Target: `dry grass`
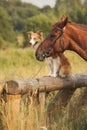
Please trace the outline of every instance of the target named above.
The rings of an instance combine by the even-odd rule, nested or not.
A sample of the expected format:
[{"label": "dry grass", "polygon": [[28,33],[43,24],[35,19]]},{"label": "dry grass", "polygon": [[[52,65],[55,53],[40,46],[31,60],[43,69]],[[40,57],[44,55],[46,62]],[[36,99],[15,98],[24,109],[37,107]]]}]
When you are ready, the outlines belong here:
[{"label": "dry grass", "polygon": [[8,100],[10,101],[4,102],[4,101],[0,103],[0,107],[1,123],[2,129],[0,129],[1,130],[41,130],[40,127],[41,127],[40,112],[40,108],[39,104],[35,105],[33,105],[30,103],[29,96],[27,95],[23,95],[25,96],[18,99],[15,99],[15,96],[14,99]]},{"label": "dry grass", "polygon": [[[28,48],[26,49],[9,49],[5,51],[0,51],[0,80],[4,81],[17,78],[25,78],[38,77],[43,76],[48,74],[48,69],[46,63],[41,63],[35,60],[34,51]],[[0,122],[0,130],[42,130],[40,129],[41,125],[41,121],[39,115],[39,108],[38,104],[37,107],[34,107],[30,105],[29,96],[25,96],[21,98],[15,98],[15,97],[7,102],[2,101],[0,105],[0,116],[2,120]],[[70,120],[70,118],[67,118],[68,113],[67,110],[64,110],[64,113],[57,113],[56,117],[53,118],[52,130],[86,130],[85,128],[85,124],[87,124],[86,120],[85,119],[87,115],[87,111],[86,113],[87,108],[83,108],[85,109],[81,111],[80,116],[80,118]],[[72,69],[73,74],[83,72],[87,72],[87,62],[86,62],[76,54],[72,52],[67,51],[65,54],[69,59],[71,63]],[[82,113],[84,114],[81,115],[81,112]],[[79,92],[75,93],[78,94],[78,93]]]}]

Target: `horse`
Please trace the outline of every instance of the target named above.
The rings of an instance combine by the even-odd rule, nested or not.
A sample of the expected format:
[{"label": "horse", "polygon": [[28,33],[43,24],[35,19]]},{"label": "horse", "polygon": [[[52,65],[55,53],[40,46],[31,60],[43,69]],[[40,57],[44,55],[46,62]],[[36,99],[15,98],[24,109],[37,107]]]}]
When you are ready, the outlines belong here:
[{"label": "horse", "polygon": [[57,55],[61,55],[64,51],[69,50],[76,52],[81,57],[86,61],[87,61],[87,25],[79,24],[68,20],[68,17],[64,16],[63,16],[60,21],[59,21],[53,25],[51,30],[47,37],[44,40],[37,49],[36,54],[36,56],[37,60],[42,61],[47,57],[48,57],[52,56],[56,54]]}]

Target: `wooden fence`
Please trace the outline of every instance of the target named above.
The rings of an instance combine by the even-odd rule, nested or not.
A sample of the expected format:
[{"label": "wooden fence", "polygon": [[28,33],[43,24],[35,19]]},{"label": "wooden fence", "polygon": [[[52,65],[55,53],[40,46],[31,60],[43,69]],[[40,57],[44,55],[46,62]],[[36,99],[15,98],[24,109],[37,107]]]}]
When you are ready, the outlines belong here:
[{"label": "wooden fence", "polygon": [[[37,107],[36,103],[40,105],[40,116],[44,121],[43,125],[47,127],[45,128],[49,127],[48,129],[50,130],[51,128],[50,124],[52,123],[52,119],[51,121],[52,116],[54,116],[58,110],[62,110],[62,108],[66,107],[69,103],[71,106],[69,115],[73,109],[77,110],[81,105],[86,105],[87,99],[87,73],[79,73],[81,74],[76,74],[70,77],[62,79],[63,78],[58,77],[54,78],[55,77],[46,77],[36,78],[22,79],[10,80],[0,84],[0,97],[4,99],[8,102],[12,97],[15,98],[16,98],[16,95],[19,99],[22,95],[29,94],[30,99],[31,103],[31,107]],[[56,95],[53,98],[52,102],[50,102],[47,108],[46,112],[46,116],[44,118],[44,113],[42,114],[43,111],[45,106],[46,99],[51,91],[57,91]],[[71,98],[77,89],[78,88],[80,88],[83,87],[82,91],[81,89],[81,94],[77,96],[74,102],[72,103],[70,102]],[[46,120],[48,120],[48,123],[46,123]]]}]

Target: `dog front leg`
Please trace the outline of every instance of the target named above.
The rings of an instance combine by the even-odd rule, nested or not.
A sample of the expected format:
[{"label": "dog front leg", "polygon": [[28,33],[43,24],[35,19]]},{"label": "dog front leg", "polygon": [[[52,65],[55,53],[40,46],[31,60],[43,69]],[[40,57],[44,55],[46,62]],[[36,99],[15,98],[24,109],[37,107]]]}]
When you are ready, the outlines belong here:
[{"label": "dog front leg", "polygon": [[48,57],[50,58],[46,58],[46,61],[49,69],[49,73],[48,76],[51,76],[53,73],[53,62],[52,57]]},{"label": "dog front leg", "polygon": [[56,77],[58,76],[58,74],[60,67],[60,58],[58,57],[56,58],[54,58],[53,61],[53,75],[51,76]]}]

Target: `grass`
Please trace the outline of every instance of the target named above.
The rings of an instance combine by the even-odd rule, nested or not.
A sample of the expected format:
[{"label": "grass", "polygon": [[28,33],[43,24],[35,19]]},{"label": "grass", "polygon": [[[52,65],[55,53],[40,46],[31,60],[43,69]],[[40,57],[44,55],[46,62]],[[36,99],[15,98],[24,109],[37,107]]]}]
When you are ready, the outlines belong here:
[{"label": "grass", "polygon": [[[4,81],[17,78],[25,78],[40,77],[48,74],[48,69],[46,63],[37,61],[34,54],[35,53],[33,49],[27,48],[25,49],[8,49],[4,51],[2,49],[0,52],[0,80]],[[41,122],[38,116],[38,109],[39,107],[36,108],[31,106],[29,100],[29,96],[24,95],[23,97],[14,98],[5,103],[3,100],[0,105],[0,118],[1,116],[2,120],[0,120],[0,130],[41,130],[40,127]],[[68,120],[67,116],[68,112],[67,110],[64,110],[64,113],[58,113],[57,112],[56,117],[53,118],[52,130],[86,130],[87,126],[87,119],[86,121],[87,113],[87,108],[85,108],[80,111],[80,113],[79,118],[71,119],[70,120],[71,116]],[[73,74],[78,73],[87,72],[87,62],[85,61],[76,54],[73,52],[67,51],[65,54],[69,60],[71,64],[72,68],[72,72]]]},{"label": "grass", "polygon": [[[34,76],[38,77],[43,76],[48,74],[48,69],[46,63],[37,61],[35,57],[34,50],[32,49],[26,48],[28,49],[8,49],[4,51],[2,49],[0,52],[0,80],[7,80],[17,78],[23,78],[36,77]],[[68,50],[65,54],[69,60],[71,64],[72,68],[73,75],[74,73],[87,72],[87,62],[86,62],[76,54],[74,52],[70,52]]]},{"label": "grass", "polygon": [[[43,63],[38,62],[35,58],[34,53],[34,51],[30,49],[9,49],[5,51],[0,51],[0,79],[3,80],[7,80],[17,78],[27,78],[32,77],[38,72],[41,67],[42,65],[43,67]],[[47,67],[45,64],[44,71],[45,73],[47,69]],[[40,74],[41,76],[43,72],[40,72],[38,75],[39,76]]]}]

